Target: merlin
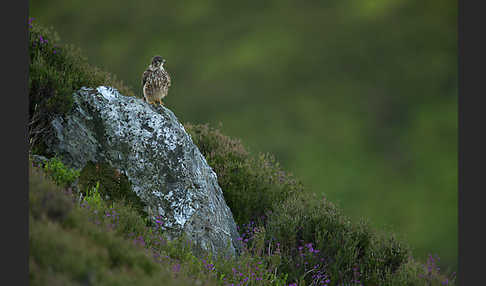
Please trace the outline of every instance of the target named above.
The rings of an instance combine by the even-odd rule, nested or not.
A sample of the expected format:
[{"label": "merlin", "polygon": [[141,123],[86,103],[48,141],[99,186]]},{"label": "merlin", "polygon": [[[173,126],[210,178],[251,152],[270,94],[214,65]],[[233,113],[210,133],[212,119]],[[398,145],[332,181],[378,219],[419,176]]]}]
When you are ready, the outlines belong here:
[{"label": "merlin", "polygon": [[142,78],[142,82],[143,94],[146,101],[151,104],[160,103],[158,104],[163,105],[162,99],[167,96],[169,87],[171,86],[171,80],[169,75],[164,68],[165,59],[159,56],[154,56],[151,63],[148,68],[144,72]]}]

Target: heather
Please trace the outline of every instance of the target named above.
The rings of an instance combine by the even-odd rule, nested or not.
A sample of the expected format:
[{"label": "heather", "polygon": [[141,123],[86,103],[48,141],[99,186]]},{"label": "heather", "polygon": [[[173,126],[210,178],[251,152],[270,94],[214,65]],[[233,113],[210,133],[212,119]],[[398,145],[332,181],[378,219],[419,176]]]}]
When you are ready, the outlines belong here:
[{"label": "heather", "polygon": [[[142,234],[145,230],[143,220],[135,214],[134,210],[127,206],[119,206],[120,214],[103,204],[98,205],[92,201],[81,204],[72,195],[69,189],[64,189],[56,185],[46,177],[43,171],[31,165],[29,172],[29,277],[31,285],[161,285],[194,285],[196,280],[182,273],[174,273],[169,269],[173,262],[169,260],[165,261],[166,265],[158,263],[148,254],[149,250],[140,246],[140,241],[127,239],[130,233]],[[216,285],[208,280],[203,285]],[[117,221],[118,216],[124,218]]]},{"label": "heather", "polygon": [[281,203],[288,197],[303,191],[302,184],[291,175],[282,170],[272,154],[260,154],[251,157],[249,153],[239,140],[225,136],[219,130],[208,125],[195,125],[187,122],[184,127],[191,136],[193,141],[205,157],[208,163],[218,175],[218,182],[223,190],[226,202],[232,211],[235,221],[239,224],[248,223],[251,219],[265,215],[265,212],[270,211],[277,205]]},{"label": "heather", "polygon": [[[197,125],[186,123],[185,127],[211,167],[215,170],[226,201],[235,217],[244,247],[243,251],[237,258],[212,257],[202,251],[185,238],[169,241],[161,230],[159,218],[152,221],[144,215],[139,200],[129,191],[130,184],[124,177],[105,164],[91,164],[80,170],[73,170],[63,165],[59,158],[51,158],[45,165],[29,166],[29,251],[30,279],[33,285],[74,285],[81,284],[104,285],[160,284],[169,285],[433,285],[454,285],[454,279],[437,269],[437,259],[431,256],[425,265],[413,258],[409,246],[391,233],[383,233],[373,229],[367,221],[354,222],[325,197],[305,192],[302,184],[279,166],[277,160],[269,154],[253,154],[239,140],[223,135],[221,131],[208,125]],[[43,118],[52,112],[69,112],[70,93],[80,85],[114,84],[109,77],[97,77],[96,69],[77,61],[76,56],[62,46],[52,45],[54,33],[32,23],[30,40],[31,58],[29,88],[31,103],[37,102],[38,107],[31,110],[31,118]],[[49,156],[35,138],[43,133],[29,132],[32,145],[31,153]],[[67,81],[54,85],[46,78],[66,75]],[[50,94],[39,93],[35,90],[53,90]],[[49,98],[55,98],[56,105],[50,104]],[[70,56],[57,58],[62,53]],[[87,68],[84,73],[79,67]]]},{"label": "heather", "polygon": [[[56,185],[54,181],[61,173],[75,172],[58,162],[55,172],[43,166],[29,166],[29,208],[30,278],[33,285],[44,285],[54,283],[61,285],[76,285],[88,281],[97,285],[127,285],[131,283],[142,283],[150,285],[162,281],[168,285],[215,285],[329,285],[336,285],[340,282],[352,283],[347,285],[438,285],[448,279],[441,275],[432,256],[424,267],[410,258],[395,254],[401,250],[398,243],[380,241],[384,244],[370,250],[366,242],[374,237],[362,224],[350,229],[350,222],[330,203],[316,203],[313,207],[321,205],[319,211],[305,212],[315,200],[308,201],[297,196],[265,216],[240,226],[241,239],[244,245],[243,253],[236,259],[211,257],[202,253],[195,255],[197,249],[184,237],[174,241],[168,241],[160,230],[158,219],[147,222],[132,205],[125,203],[123,199],[107,202],[98,193],[99,184],[87,191],[81,198],[70,187]],[[329,235],[326,239],[320,232],[316,240],[316,224],[319,219],[325,219],[323,230]],[[362,251],[376,251],[375,260],[355,252],[357,244]],[[301,208],[288,208],[289,205],[302,206]],[[306,224],[303,219],[311,221]]]},{"label": "heather", "polygon": [[[186,124],[186,129],[216,172],[226,199],[241,227],[242,241],[258,255],[267,255],[268,259],[275,260],[275,253],[278,253],[278,270],[286,275],[290,281],[298,281],[299,285],[337,285],[341,283],[355,283],[351,285],[421,285],[425,281],[418,278],[420,266],[412,257],[410,247],[392,234],[373,230],[365,219],[355,223],[326,198],[303,192],[302,184],[283,171],[273,157],[263,154],[252,155],[239,140],[224,136],[218,129],[205,125]],[[437,275],[438,271],[428,273],[434,277],[428,282],[442,283],[448,279]]]},{"label": "heather", "polygon": [[29,96],[29,132],[33,135],[29,139],[31,148],[43,150],[46,146],[42,146],[40,138],[47,132],[45,124],[50,117],[56,114],[65,114],[72,108],[72,93],[83,86],[96,86],[104,84],[116,87],[126,95],[133,95],[133,92],[113,75],[89,64],[78,48],[72,45],[62,44],[58,35],[53,28],[48,28],[36,24],[33,18],[29,18],[29,56],[30,60],[28,88]]}]

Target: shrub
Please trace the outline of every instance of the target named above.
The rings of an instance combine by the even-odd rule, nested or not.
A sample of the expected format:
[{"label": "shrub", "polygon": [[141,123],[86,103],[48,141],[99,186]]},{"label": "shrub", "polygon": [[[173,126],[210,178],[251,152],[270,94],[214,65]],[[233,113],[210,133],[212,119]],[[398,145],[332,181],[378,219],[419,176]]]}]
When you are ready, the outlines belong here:
[{"label": "shrub", "polygon": [[[377,232],[371,229],[366,221],[362,220],[358,223],[353,223],[330,202],[324,199],[319,200],[313,195],[306,194],[291,197],[272,212],[265,221],[266,244],[278,244],[282,254],[278,272],[288,274],[289,281],[295,281],[299,284],[312,285],[454,285],[455,277],[441,273],[433,260],[424,266],[414,260],[407,245],[395,238],[394,234]],[[252,237],[251,231],[245,231],[251,233],[246,237]]]},{"label": "shrub", "polygon": [[195,125],[186,123],[184,127],[207,161],[217,174],[219,184],[222,188],[225,200],[230,208],[237,223],[242,224],[261,216],[270,211],[292,194],[302,192],[302,184],[294,179],[292,175],[285,172],[279,166],[274,157],[268,154],[261,154],[252,157],[239,140],[233,139],[223,135],[218,129],[212,128],[207,125]]}]

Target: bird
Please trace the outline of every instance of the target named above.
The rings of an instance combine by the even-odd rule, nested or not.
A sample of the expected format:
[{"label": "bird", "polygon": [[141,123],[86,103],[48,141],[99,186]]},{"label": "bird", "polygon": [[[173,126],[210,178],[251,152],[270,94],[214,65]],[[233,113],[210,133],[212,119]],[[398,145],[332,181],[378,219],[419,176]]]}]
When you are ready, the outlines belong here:
[{"label": "bird", "polygon": [[160,56],[153,56],[151,63],[148,67],[143,73],[142,78],[142,85],[143,93],[145,101],[151,104],[156,104],[157,102],[161,105],[163,105],[162,99],[167,96],[169,88],[171,85],[171,79],[168,73],[164,68],[164,63],[167,61]]}]

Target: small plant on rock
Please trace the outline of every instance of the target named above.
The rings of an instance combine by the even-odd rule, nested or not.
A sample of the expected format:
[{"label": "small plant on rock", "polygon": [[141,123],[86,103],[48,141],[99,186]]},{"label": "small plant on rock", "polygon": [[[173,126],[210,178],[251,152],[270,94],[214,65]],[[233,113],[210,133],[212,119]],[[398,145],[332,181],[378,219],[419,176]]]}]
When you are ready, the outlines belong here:
[{"label": "small plant on rock", "polygon": [[44,166],[44,170],[54,181],[58,185],[64,187],[68,187],[72,185],[79,177],[80,173],[78,170],[66,167],[57,157],[52,157]]}]

